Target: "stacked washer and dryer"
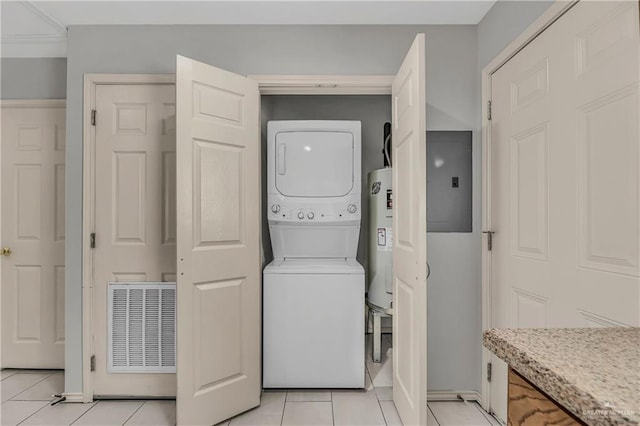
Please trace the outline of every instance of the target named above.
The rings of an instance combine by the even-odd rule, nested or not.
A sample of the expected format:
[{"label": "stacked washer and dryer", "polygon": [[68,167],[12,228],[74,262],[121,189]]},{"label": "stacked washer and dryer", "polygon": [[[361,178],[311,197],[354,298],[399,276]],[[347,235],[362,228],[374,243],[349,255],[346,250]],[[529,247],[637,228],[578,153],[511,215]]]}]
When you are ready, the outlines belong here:
[{"label": "stacked washer and dryer", "polygon": [[264,270],[263,289],[263,388],[364,388],[364,327],[365,286],[364,269],[356,260],[361,218],[361,127],[360,121],[270,121],[268,125],[267,146],[267,214],[274,259]]}]

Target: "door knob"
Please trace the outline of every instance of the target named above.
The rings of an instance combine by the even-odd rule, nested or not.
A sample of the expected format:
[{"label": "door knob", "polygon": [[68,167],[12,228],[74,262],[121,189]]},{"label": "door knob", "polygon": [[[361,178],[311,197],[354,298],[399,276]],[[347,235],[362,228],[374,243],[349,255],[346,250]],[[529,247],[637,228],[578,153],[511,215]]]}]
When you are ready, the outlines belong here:
[{"label": "door knob", "polygon": [[5,256],[9,256],[12,254],[12,250],[8,247],[4,247],[0,249],[0,255]]}]

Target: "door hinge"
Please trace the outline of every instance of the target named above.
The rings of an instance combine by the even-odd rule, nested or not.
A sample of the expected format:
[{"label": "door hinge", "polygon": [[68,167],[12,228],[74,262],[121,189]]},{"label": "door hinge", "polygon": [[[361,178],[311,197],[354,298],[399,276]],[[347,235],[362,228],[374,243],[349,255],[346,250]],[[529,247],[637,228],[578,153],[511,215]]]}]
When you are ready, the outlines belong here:
[{"label": "door hinge", "polygon": [[492,376],[492,363],[487,363],[487,381],[490,382],[491,382]]},{"label": "door hinge", "polygon": [[93,372],[95,371],[96,365],[96,359],[95,355],[92,355],[90,358],[90,371]]},{"label": "door hinge", "polygon": [[490,122],[492,119],[492,102],[493,101],[489,100],[487,102],[487,118]]},{"label": "door hinge", "polygon": [[90,234],[90,248],[95,248],[96,246],[96,236],[95,232],[94,232]]},{"label": "door hinge", "polygon": [[91,125],[95,126],[96,124],[96,111],[97,110],[93,109],[91,111]]},{"label": "door hinge", "polygon": [[492,245],[493,247],[492,240],[492,236],[494,232],[492,231],[483,231],[483,233],[487,234],[487,249],[488,251],[492,251]]}]

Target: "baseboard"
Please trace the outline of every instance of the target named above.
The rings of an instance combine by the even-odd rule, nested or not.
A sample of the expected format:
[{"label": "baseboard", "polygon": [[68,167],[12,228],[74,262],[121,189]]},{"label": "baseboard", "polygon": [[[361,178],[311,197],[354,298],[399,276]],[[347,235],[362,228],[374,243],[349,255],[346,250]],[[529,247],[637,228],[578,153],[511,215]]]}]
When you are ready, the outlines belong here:
[{"label": "baseboard", "polygon": [[63,393],[62,396],[66,398],[64,402],[79,403],[83,403],[84,401],[83,393]]},{"label": "baseboard", "polygon": [[466,401],[481,401],[481,396],[479,392],[475,391],[427,391],[427,401],[453,401],[462,399]]}]

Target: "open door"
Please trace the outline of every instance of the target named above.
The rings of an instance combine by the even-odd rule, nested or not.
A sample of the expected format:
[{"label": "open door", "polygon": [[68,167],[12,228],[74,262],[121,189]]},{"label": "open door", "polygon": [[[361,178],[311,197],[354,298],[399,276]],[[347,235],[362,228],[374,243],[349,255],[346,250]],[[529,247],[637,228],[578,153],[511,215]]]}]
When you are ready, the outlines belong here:
[{"label": "open door", "polygon": [[392,84],[393,168],[393,227],[394,231],[393,252],[393,400],[404,425],[425,425],[427,421],[427,354],[426,277],[427,273],[426,258],[426,224],[426,152],[425,39],[424,34],[418,34],[404,60]]},{"label": "open door", "polygon": [[212,425],[260,404],[261,377],[260,228],[261,203],[260,194],[259,88],[256,81],[178,55],[176,83],[177,195],[177,425]]}]

